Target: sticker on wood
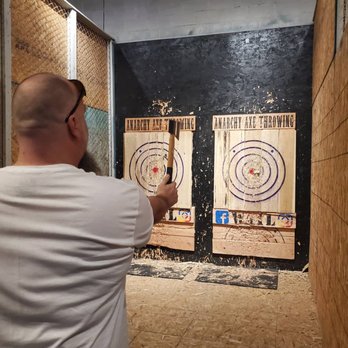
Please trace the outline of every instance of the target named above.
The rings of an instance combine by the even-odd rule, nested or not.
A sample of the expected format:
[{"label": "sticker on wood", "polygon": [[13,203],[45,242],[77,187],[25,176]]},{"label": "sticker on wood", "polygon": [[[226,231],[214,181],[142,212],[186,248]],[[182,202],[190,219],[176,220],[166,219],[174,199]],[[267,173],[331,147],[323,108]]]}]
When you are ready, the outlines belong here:
[{"label": "sticker on wood", "polygon": [[[213,127],[215,135],[214,186],[213,239],[213,252],[217,253],[238,255],[286,258],[292,259],[294,255],[294,231],[296,226],[295,203],[295,193],[296,133],[295,128],[296,116],[293,112],[286,114],[227,115],[213,117]],[[288,229],[287,235],[291,237],[291,242],[286,244],[281,238],[273,243],[283,244],[283,248],[279,246],[264,245],[259,243],[269,243],[262,238],[263,229],[270,229],[276,231],[280,229]],[[239,238],[238,235],[243,227],[248,227],[247,237]],[[234,233],[233,239],[225,237]],[[261,239],[256,238],[261,234]]]},{"label": "sticker on wood", "polygon": [[172,179],[177,183],[178,193],[178,201],[167,214],[159,225],[155,225],[149,244],[183,250],[194,250],[194,209],[192,205],[192,150],[193,132],[195,128],[195,116],[185,117],[162,117],[128,118],[125,121],[124,146],[124,177],[137,183],[148,196],[155,195],[158,186],[166,173],[168,157],[169,137],[168,128],[169,120],[173,119],[180,122],[180,136],[175,142]]}]

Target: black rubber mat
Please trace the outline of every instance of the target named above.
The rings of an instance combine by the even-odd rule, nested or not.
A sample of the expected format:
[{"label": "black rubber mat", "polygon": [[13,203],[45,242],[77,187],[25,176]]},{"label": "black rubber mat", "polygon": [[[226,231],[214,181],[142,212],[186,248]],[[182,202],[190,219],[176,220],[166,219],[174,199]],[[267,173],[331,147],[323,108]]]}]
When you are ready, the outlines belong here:
[{"label": "black rubber mat", "polygon": [[232,285],[247,287],[257,288],[272,289],[277,289],[278,283],[278,270],[253,269],[238,267],[208,267],[200,272],[195,280],[199,282],[215,283],[219,284]]},{"label": "black rubber mat", "polygon": [[160,264],[155,266],[147,264],[137,263],[133,262],[128,273],[131,275],[146,276],[162,278],[177,279],[183,279],[188,273],[191,270],[192,266],[186,266],[184,267],[179,264],[178,266],[164,266]]}]

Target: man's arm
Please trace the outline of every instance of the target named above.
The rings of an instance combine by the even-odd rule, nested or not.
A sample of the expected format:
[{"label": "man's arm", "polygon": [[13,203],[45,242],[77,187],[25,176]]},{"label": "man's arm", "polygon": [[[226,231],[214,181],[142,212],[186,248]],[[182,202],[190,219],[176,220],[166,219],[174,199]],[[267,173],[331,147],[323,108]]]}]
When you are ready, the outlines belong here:
[{"label": "man's arm", "polygon": [[152,196],[148,197],[153,211],[154,218],[154,222],[157,223],[162,219],[169,208],[175,204],[178,200],[178,195],[175,181],[174,183],[168,184],[167,183],[169,179],[169,175],[166,175],[158,187],[156,196]]}]

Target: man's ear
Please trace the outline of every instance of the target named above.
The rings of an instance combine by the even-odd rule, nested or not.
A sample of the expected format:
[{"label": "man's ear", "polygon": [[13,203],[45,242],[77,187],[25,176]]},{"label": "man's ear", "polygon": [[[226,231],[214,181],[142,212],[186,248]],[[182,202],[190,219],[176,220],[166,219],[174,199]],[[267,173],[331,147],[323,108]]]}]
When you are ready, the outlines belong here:
[{"label": "man's ear", "polygon": [[74,138],[80,138],[81,136],[81,130],[80,128],[81,126],[79,122],[78,118],[73,115],[69,118],[69,119],[67,124],[70,135]]}]

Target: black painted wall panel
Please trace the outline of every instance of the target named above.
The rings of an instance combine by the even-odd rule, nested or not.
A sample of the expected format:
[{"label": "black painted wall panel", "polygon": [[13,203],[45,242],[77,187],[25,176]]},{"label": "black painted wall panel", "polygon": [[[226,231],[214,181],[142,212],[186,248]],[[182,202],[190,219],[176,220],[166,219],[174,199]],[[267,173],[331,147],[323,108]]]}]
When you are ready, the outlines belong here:
[{"label": "black painted wall panel", "polygon": [[300,269],[308,262],[310,195],[311,112],[312,50],[313,29],[311,25],[267,30],[144,42],[117,45],[116,54],[116,99],[117,121],[117,176],[122,177],[123,152],[122,135],[125,117],[158,116],[158,111],[152,105],[152,101],[158,99],[172,101],[172,115],[187,115],[193,112],[197,117],[197,130],[194,134],[193,145],[193,204],[196,208],[196,249],[194,253],[163,250],[168,258],[174,257],[183,260],[208,260],[220,264],[231,264],[248,263],[251,258],[212,255],[212,230],[214,143],[212,128],[212,114],[287,112],[297,112],[297,148],[296,209],[297,213],[296,248],[296,261],[273,260],[257,258],[255,263],[259,266]]}]

